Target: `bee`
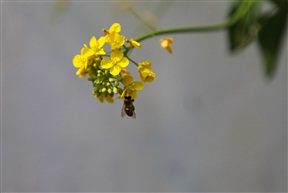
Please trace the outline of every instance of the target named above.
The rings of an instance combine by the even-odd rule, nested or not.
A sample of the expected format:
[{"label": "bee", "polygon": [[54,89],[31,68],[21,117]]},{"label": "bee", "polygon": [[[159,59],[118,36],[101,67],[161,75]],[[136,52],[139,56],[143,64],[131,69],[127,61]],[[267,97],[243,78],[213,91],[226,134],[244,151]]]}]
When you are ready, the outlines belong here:
[{"label": "bee", "polygon": [[134,99],[131,99],[133,98],[129,95],[125,95],[124,99],[123,108],[122,106],[121,116],[124,117],[126,113],[126,115],[133,118],[134,119],[136,118],[135,109],[134,104],[133,106]]}]

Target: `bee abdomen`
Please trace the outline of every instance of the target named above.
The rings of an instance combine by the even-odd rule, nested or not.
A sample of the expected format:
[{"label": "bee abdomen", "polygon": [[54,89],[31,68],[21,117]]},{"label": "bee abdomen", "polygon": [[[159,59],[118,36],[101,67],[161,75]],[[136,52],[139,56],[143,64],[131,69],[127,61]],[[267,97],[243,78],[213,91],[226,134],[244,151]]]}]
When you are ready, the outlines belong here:
[{"label": "bee abdomen", "polygon": [[125,111],[127,115],[131,117],[132,115],[133,117],[133,110],[130,108],[125,108]]}]

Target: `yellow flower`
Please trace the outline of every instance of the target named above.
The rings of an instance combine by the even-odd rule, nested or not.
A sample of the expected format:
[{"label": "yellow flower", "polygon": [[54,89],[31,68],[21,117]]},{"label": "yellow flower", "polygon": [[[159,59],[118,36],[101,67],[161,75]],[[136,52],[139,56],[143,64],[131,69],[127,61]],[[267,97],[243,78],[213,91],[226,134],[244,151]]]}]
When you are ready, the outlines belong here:
[{"label": "yellow flower", "polygon": [[102,48],[105,43],[105,37],[100,37],[98,40],[98,42],[95,36],[92,36],[90,40],[90,48],[94,51],[94,55],[104,55],[106,54],[103,48]]},{"label": "yellow flower", "polygon": [[81,50],[81,55],[79,55],[79,54],[74,57],[72,62],[75,68],[78,68],[78,71],[76,73],[80,78],[85,77],[89,71],[88,65],[89,61],[89,56],[90,58],[93,54],[93,50],[92,52],[89,48],[88,49],[86,44],[84,44],[84,46]]},{"label": "yellow flower", "polygon": [[121,98],[124,99],[125,95],[128,94],[135,100],[137,96],[137,91],[138,91],[142,90],[144,86],[142,82],[136,81],[133,82],[133,77],[131,75],[127,75],[123,77],[122,82],[124,85],[124,90],[121,95]]},{"label": "yellow flower", "polygon": [[117,50],[116,50],[112,52],[110,56],[110,59],[106,58],[103,59],[100,64],[103,69],[109,69],[111,74],[114,76],[116,76],[120,73],[121,69],[127,67],[129,63],[129,61],[124,55],[121,51]]},{"label": "yellow flower", "polygon": [[106,36],[106,40],[111,47],[112,51],[113,50],[120,48],[123,44],[124,46],[125,41],[125,37],[122,35],[120,35],[116,32],[112,33],[111,33]]},{"label": "yellow flower", "polygon": [[173,41],[173,38],[167,37],[169,38],[164,39],[160,39],[161,47],[165,49],[170,53],[172,53],[171,45]]},{"label": "yellow flower", "polygon": [[103,29],[103,31],[105,34],[106,35],[110,34],[115,32],[118,33],[121,31],[121,25],[118,23],[113,23],[109,29],[110,30],[107,30]]},{"label": "yellow flower", "polygon": [[124,36],[119,34],[119,33],[121,30],[121,25],[119,23],[115,23],[107,30],[103,29],[104,35],[105,33],[106,42],[108,42],[111,47],[112,51],[113,50],[120,48],[123,44],[124,46],[125,41],[125,37]]},{"label": "yellow flower", "polygon": [[150,69],[151,65],[151,62],[149,61],[146,61],[139,63],[138,67],[138,71],[140,76],[141,81],[144,82],[153,82],[155,78],[155,73]]},{"label": "yellow flower", "polygon": [[139,48],[141,48],[141,44],[133,39],[129,39],[131,40],[125,40],[129,43],[131,44],[129,45]]}]

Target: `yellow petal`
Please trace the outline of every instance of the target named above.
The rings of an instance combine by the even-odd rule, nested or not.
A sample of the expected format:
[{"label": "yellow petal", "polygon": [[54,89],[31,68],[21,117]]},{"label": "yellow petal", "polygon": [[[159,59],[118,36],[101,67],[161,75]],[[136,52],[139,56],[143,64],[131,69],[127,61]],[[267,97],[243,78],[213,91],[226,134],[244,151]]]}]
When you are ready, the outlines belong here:
[{"label": "yellow petal", "polygon": [[107,102],[112,103],[114,103],[114,99],[109,95],[108,94],[105,98]]},{"label": "yellow petal", "polygon": [[122,68],[124,68],[128,66],[129,62],[129,60],[125,57],[124,57],[116,64],[118,65]]},{"label": "yellow petal", "polygon": [[147,60],[148,61],[145,61],[141,62],[138,68],[141,66],[146,68],[150,68],[151,66],[151,62]]},{"label": "yellow petal", "polygon": [[173,41],[173,38],[167,37],[169,38],[164,39],[160,39],[161,44],[161,48],[162,47],[168,51],[169,53],[173,53],[172,52],[171,46],[170,46]]},{"label": "yellow petal", "polygon": [[98,45],[99,43],[98,47],[101,48],[103,47],[106,41],[106,37],[103,36],[98,39]]},{"label": "yellow petal", "polygon": [[103,94],[100,95],[96,97],[102,104],[104,102],[104,98]]},{"label": "yellow petal", "polygon": [[84,65],[83,60],[81,55],[77,55],[73,58],[73,62],[72,60],[74,67],[79,68],[83,66]]},{"label": "yellow petal", "polygon": [[121,72],[122,72],[124,76],[129,75],[130,75],[129,71],[127,69],[123,68],[122,67]]},{"label": "yellow petal", "polygon": [[137,97],[137,92],[136,91],[132,91],[130,94],[131,98],[135,100]]},{"label": "yellow petal", "polygon": [[92,36],[89,43],[90,47],[92,48],[96,47],[97,49],[98,45],[98,44],[95,36]]},{"label": "yellow petal", "polygon": [[123,58],[124,54],[119,50],[115,50],[111,53],[110,57],[112,60],[116,62],[117,60],[117,62],[121,60]]},{"label": "yellow petal", "polygon": [[111,75],[116,76],[120,73],[121,69],[121,68],[116,65],[114,67],[113,65],[110,69],[110,74],[113,74]]},{"label": "yellow petal", "polygon": [[155,78],[155,73],[149,69],[147,68],[142,67],[138,67],[138,72],[139,70],[140,77],[143,83],[144,82],[153,82]]},{"label": "yellow petal", "polygon": [[137,91],[139,91],[143,89],[144,85],[142,82],[136,81],[132,83],[134,84],[133,85],[132,88]]},{"label": "yellow petal", "polygon": [[93,50],[86,47],[83,47],[81,50],[81,55],[87,57],[89,57],[93,55],[94,53],[94,51]]},{"label": "yellow petal", "polygon": [[105,55],[106,53],[102,47],[101,49],[96,52],[97,55]]},{"label": "yellow petal", "polygon": [[76,76],[77,74],[79,78],[81,78],[85,77],[88,73],[89,72],[83,69],[84,68],[79,68],[77,72],[76,71]]},{"label": "yellow petal", "polygon": [[127,86],[133,82],[133,77],[131,75],[127,75],[123,77],[122,81],[125,86]]},{"label": "yellow petal", "polygon": [[119,49],[125,42],[125,37],[114,32],[114,33],[109,34],[107,37],[107,41],[110,45],[112,50]]},{"label": "yellow petal", "polygon": [[122,31],[121,30],[121,25],[119,23],[116,23],[112,24],[112,25],[109,29],[109,33],[118,32]]},{"label": "yellow petal", "polygon": [[107,69],[111,68],[114,64],[112,60],[106,58],[102,59],[102,60],[100,64],[103,69]]}]

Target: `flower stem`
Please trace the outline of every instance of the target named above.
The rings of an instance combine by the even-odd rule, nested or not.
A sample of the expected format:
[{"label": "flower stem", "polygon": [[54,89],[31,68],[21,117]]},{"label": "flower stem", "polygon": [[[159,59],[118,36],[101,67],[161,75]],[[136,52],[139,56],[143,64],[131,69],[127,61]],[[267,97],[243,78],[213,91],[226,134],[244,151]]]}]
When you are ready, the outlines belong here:
[{"label": "flower stem", "polygon": [[128,60],[132,62],[133,63],[138,67],[138,63],[133,60],[126,55],[125,57],[129,59]]},{"label": "flower stem", "polygon": [[191,27],[181,28],[169,29],[156,31],[146,34],[135,39],[136,41],[140,42],[146,39],[157,35],[172,34],[183,33],[200,32],[205,32],[221,30],[227,27],[227,24],[225,23],[221,24],[208,26],[199,26]]}]

